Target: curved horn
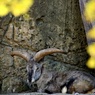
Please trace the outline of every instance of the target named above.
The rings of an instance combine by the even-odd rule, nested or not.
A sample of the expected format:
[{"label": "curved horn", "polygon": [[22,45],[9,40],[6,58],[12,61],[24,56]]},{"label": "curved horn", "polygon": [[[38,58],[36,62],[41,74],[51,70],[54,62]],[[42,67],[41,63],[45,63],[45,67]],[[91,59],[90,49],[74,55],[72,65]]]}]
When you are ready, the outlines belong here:
[{"label": "curved horn", "polygon": [[11,51],[11,56],[18,56],[23,58],[27,61],[29,61],[30,57],[28,53],[25,52],[23,53],[19,51],[13,51],[12,53]]},{"label": "curved horn", "polygon": [[59,49],[54,48],[50,48],[48,49],[44,49],[36,53],[36,54],[33,59],[36,61],[40,61],[44,56],[54,53],[63,53],[63,51]]}]

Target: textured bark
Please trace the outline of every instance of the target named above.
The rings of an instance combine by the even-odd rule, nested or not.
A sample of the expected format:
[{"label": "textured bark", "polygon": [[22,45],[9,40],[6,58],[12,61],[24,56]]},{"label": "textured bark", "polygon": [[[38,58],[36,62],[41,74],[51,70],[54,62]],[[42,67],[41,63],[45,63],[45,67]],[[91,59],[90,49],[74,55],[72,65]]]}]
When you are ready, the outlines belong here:
[{"label": "textured bark", "polygon": [[[87,45],[85,32],[80,12],[79,4],[78,0],[35,0],[34,4],[29,12],[31,18],[27,21],[24,20],[22,16],[18,18],[10,17],[10,15],[7,16],[2,19],[1,18],[0,31],[0,41],[1,39],[0,48],[0,80],[3,81],[2,83],[11,81],[11,77],[15,76],[16,78],[20,77],[22,79],[26,81],[27,75],[26,77],[26,72],[25,67],[26,65],[24,60],[18,57],[11,58],[10,53],[10,52],[14,50],[26,51],[33,55],[38,51],[45,48],[53,47],[58,48],[63,50],[68,53],[66,54],[54,54],[51,56],[45,57],[44,61],[45,65],[46,68],[51,69],[62,71],[72,69],[80,69],[80,70],[85,68],[85,64],[87,59],[87,54],[85,49]],[[9,87],[13,84],[8,84],[6,83],[2,85],[5,86],[6,94]],[[17,82],[18,79],[13,80]],[[10,92],[14,92],[12,90],[11,88]],[[9,81],[6,80],[10,79],[9,80]],[[7,91],[6,89],[7,86]],[[18,92],[20,91],[15,91]]]}]

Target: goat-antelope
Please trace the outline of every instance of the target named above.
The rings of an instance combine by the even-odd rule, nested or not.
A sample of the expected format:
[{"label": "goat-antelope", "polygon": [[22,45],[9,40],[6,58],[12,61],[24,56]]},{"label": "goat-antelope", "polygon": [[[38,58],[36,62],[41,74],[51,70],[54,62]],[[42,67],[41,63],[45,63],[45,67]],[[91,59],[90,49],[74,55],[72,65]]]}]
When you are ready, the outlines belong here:
[{"label": "goat-antelope", "polygon": [[23,53],[19,51],[13,51],[11,54],[11,56],[18,56],[24,58],[27,62],[27,66],[28,78],[28,82],[32,84],[34,82],[40,78],[42,71],[43,64],[39,64],[38,62],[47,55],[54,53],[63,53],[63,50],[58,49],[54,48],[47,48],[49,49],[44,49],[36,53],[34,57],[32,57],[27,53],[25,52]]},{"label": "goat-antelope", "polygon": [[[39,64],[39,61],[47,55],[54,53],[65,53],[65,54],[67,53],[62,51],[64,50],[60,50],[55,48],[48,48],[50,49],[45,49],[40,51],[36,53],[34,57],[32,57],[27,53],[25,52],[23,53],[19,51],[13,51],[11,54],[11,56],[18,56],[24,58],[27,62],[27,68],[28,78],[28,82],[30,85],[34,82],[37,81],[37,82],[39,86],[38,90],[41,92],[54,93],[60,93],[58,92],[67,93],[86,93],[91,91],[95,91],[95,90],[93,90],[95,87],[95,77],[94,77],[88,73],[81,71],[66,71],[62,73],[56,73],[52,75],[49,75],[52,73],[44,71],[47,69],[43,68],[43,64]],[[44,75],[49,76],[45,78]],[[42,82],[44,81],[45,83]],[[43,85],[44,83],[44,87]]]}]

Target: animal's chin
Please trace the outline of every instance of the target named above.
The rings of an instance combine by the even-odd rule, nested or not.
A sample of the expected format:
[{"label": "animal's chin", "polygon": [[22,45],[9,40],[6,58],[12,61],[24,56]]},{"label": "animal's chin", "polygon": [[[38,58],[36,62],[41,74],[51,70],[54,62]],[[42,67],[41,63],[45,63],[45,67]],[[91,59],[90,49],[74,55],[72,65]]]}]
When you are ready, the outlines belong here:
[{"label": "animal's chin", "polygon": [[37,84],[35,82],[33,83],[28,83],[28,84],[29,90],[30,88],[33,92],[36,91],[37,93],[38,88]]},{"label": "animal's chin", "polygon": [[31,82],[28,82],[29,87],[30,86],[36,83],[36,81],[35,80],[31,80]]}]

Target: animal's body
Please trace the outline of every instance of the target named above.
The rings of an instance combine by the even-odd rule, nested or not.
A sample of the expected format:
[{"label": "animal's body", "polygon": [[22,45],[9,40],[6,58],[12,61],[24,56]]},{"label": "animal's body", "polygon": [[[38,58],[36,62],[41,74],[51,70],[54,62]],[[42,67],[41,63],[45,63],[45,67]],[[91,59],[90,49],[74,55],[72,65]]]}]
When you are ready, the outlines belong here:
[{"label": "animal's body", "polygon": [[[63,50],[61,50],[54,48],[48,48],[50,49],[45,49],[40,51],[36,53],[34,57],[32,57],[27,53],[22,53],[18,51],[14,51],[10,54],[13,56],[19,56],[23,58],[27,61],[27,69],[28,79],[28,83],[30,86],[34,83],[36,83],[38,87],[38,91],[42,92],[53,93],[64,92],[62,93],[75,93],[73,92],[82,93],[86,93],[93,90],[95,87],[95,77],[94,77],[88,73],[81,71],[66,71],[61,73],[57,73],[53,72],[55,73],[48,72],[47,73],[46,68],[43,67],[43,64],[40,64],[39,61],[45,56],[49,54],[56,53],[64,53]],[[64,87],[65,89],[66,87],[65,92],[64,91]]]},{"label": "animal's body", "polygon": [[[58,73],[53,76],[52,80],[48,82],[44,91],[51,93],[62,93],[60,92],[67,93],[87,93],[91,91],[95,88],[95,77],[94,77],[91,75],[83,71],[67,71],[59,74]],[[67,91],[66,92],[62,91],[65,86],[67,89]]]}]

